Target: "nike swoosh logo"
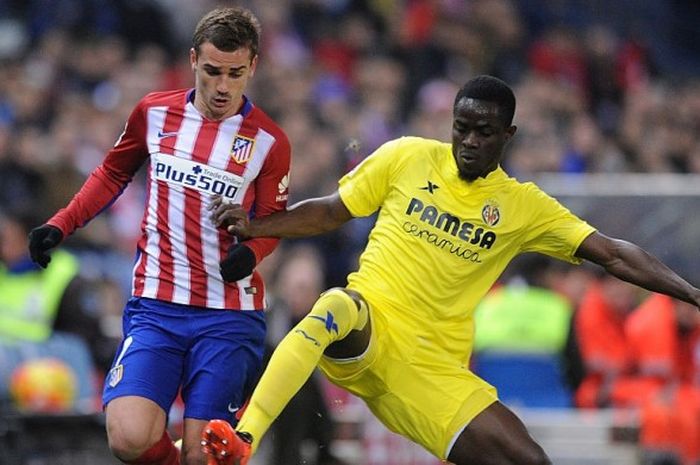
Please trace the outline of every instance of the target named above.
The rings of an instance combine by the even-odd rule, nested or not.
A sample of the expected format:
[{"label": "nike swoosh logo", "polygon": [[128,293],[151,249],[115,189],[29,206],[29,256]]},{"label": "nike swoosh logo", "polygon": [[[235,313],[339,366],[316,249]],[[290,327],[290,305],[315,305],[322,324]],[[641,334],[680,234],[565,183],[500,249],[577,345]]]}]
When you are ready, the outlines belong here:
[{"label": "nike swoosh logo", "polygon": [[158,134],[158,138],[162,139],[163,138],[174,137],[178,135],[178,132],[165,132],[159,131]]},{"label": "nike swoosh logo", "polygon": [[227,408],[230,413],[234,413],[238,411],[239,409],[239,407],[233,407],[230,402],[227,407]]}]

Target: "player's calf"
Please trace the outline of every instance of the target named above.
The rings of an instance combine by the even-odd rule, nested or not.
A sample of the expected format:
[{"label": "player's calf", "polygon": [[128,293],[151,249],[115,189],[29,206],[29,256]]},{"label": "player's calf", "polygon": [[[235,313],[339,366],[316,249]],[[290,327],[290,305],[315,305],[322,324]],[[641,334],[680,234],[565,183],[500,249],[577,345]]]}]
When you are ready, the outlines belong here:
[{"label": "player's calf", "polygon": [[160,440],[145,451],[135,458],[127,460],[122,458],[130,452],[113,448],[114,455],[122,460],[125,464],[134,465],[180,465],[180,451],[173,443],[167,431],[164,431]]},{"label": "player's calf", "polygon": [[540,445],[533,439],[520,419],[509,409],[500,402],[494,402],[474,418],[460,434],[448,456],[448,461],[457,465],[552,465],[550,460]]}]

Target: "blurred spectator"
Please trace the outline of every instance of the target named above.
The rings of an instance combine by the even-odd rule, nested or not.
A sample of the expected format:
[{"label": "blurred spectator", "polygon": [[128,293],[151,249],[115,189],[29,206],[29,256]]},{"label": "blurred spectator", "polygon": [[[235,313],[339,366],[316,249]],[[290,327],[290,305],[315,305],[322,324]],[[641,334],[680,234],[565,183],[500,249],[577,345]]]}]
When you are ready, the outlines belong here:
[{"label": "blurred spectator", "polygon": [[1,282],[3,290],[0,294],[0,330],[5,338],[28,340],[39,342],[46,340],[51,334],[59,311],[73,312],[76,302],[67,298],[69,286],[73,285],[74,279],[78,277],[79,266],[76,258],[68,252],[64,251],[56,257],[56,269],[52,271],[43,270],[32,264],[27,252],[27,235],[33,224],[34,218],[31,213],[5,210],[0,218],[0,259],[3,265]]},{"label": "blurred spectator", "polygon": [[44,179],[38,171],[16,160],[9,158],[3,159],[0,155],[0,179],[2,179],[2,186],[0,189],[0,211],[11,207],[16,210],[29,209],[37,209],[46,195],[44,189],[46,188]]},{"label": "blurred spectator", "polygon": [[[99,411],[98,394],[102,378],[111,364],[112,355],[121,337],[110,324],[109,312],[115,308],[110,302],[119,304],[122,294],[120,289],[111,281],[97,277],[88,277],[80,272],[80,263],[75,255],[65,250],[59,251],[53,258],[53,266],[49,269],[41,269],[31,261],[27,252],[27,233],[39,220],[33,210],[35,206],[26,206],[21,210],[6,208],[0,209],[0,360],[0,403],[6,402],[11,381],[16,381],[22,366],[47,357],[59,358],[73,375],[61,374],[50,369],[45,376],[73,376],[74,394],[63,393],[67,398],[56,404],[43,404],[41,391],[27,384],[36,382],[49,384],[53,381],[30,376],[20,379],[22,393],[12,390],[15,399],[22,400],[24,408],[64,408],[82,411]],[[36,394],[39,400],[29,401]]]},{"label": "blurred spectator", "polygon": [[86,344],[94,361],[98,379],[108,370],[121,335],[115,334],[109,325],[110,314],[114,314],[115,303],[119,303],[121,291],[112,281],[96,276],[81,274],[79,258],[65,249],[52,258],[52,268],[42,269],[29,260],[27,232],[40,221],[32,211],[7,209],[0,212],[0,286],[3,290],[0,294],[0,338],[7,340],[24,340],[39,343],[46,341],[56,330],[79,336]]},{"label": "blurred spectator", "polygon": [[[660,294],[652,294],[630,313],[628,304],[618,303],[617,308],[623,311],[604,324],[600,319],[596,327],[599,334],[596,348],[591,347],[596,340],[589,331],[587,337],[581,337],[581,345],[585,347],[589,372],[585,389],[579,390],[578,402],[589,408],[594,400],[590,390],[593,377],[599,381],[596,401],[598,406],[639,409],[640,415],[640,442],[643,452],[643,463],[650,465],[695,465],[700,458],[700,337],[700,315],[695,307]],[[579,311],[580,328],[592,328],[594,307],[591,298]],[[603,305],[599,302],[598,315],[602,314]],[[605,348],[602,340],[608,340]]]},{"label": "blurred spectator", "polygon": [[624,328],[627,317],[638,303],[639,289],[610,275],[601,275],[588,289],[575,313],[575,333],[583,360],[586,374],[575,394],[575,402],[578,407],[589,408],[608,407],[612,405],[612,396],[616,379],[631,368],[632,356],[626,341]]},{"label": "blurred spectator", "polygon": [[409,123],[407,131],[417,136],[442,140],[449,140],[454,96],[460,87],[451,81],[440,79],[435,79],[425,83],[418,92],[416,109]]},{"label": "blurred spectator", "polygon": [[625,327],[628,344],[632,360],[632,369],[617,380],[616,385],[625,387],[612,390],[613,405],[620,407],[641,407],[641,436],[640,441],[648,464],[676,463],[680,465],[696,465],[700,459],[700,315],[695,307],[660,294],[654,294],[647,298],[628,318]]},{"label": "blurred spectator", "polygon": [[540,255],[531,254],[519,258],[510,269],[513,275],[505,284],[492,290],[480,303],[475,311],[474,372],[498,387],[500,397],[506,404],[530,407],[572,407],[572,389],[566,378],[568,361],[566,357],[567,339],[571,336],[572,304],[565,297],[552,290],[551,276],[553,259]]},{"label": "blurred spectator", "polygon": [[576,32],[570,28],[560,25],[555,25],[538,40],[533,43],[529,52],[529,59],[531,68],[535,73],[543,75],[556,82],[562,83],[570,92],[584,96],[588,94],[588,69],[581,43],[576,36]]}]

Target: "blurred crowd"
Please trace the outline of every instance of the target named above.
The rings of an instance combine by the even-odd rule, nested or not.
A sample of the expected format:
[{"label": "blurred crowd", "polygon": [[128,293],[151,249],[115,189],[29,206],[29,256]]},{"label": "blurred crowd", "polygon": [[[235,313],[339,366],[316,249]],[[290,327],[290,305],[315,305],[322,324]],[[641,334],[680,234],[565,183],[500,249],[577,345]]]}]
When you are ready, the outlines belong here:
[{"label": "blurred crowd", "polygon": [[[507,171],[519,178],[542,172],[588,173],[603,172],[700,173],[700,12],[697,2],[678,0],[668,2],[575,0],[242,0],[261,20],[263,30],[260,62],[248,95],[284,128],[292,144],[291,202],[332,192],[338,178],[383,142],[406,134],[449,140],[453,100],[459,87],[476,74],[498,75],[514,87],[519,102],[514,123],[520,127],[505,161]],[[29,224],[37,225],[68,201],[118,137],[133,105],[149,91],[188,87],[194,82],[188,60],[191,30],[202,13],[226,2],[206,0],[0,0],[0,201],[1,229],[13,228],[19,249]],[[143,178],[137,178],[111,207],[65,243],[81,262],[80,278],[94,281],[75,297],[73,308],[93,323],[80,325],[93,350],[101,372],[108,368],[111,350],[119,339],[121,303],[129,293],[129,274],[144,198]],[[373,221],[355,220],[337,233],[302,241],[289,241],[261,264],[273,296],[297,297],[287,281],[323,268],[321,288],[344,284],[344,277],[353,267]],[[300,246],[312,245],[310,270],[292,274],[277,271],[288,255]],[[6,267],[11,256],[5,249],[2,259]],[[294,302],[276,303],[276,307],[294,307]]]},{"label": "blurred crowd", "polygon": [[[649,2],[629,0],[610,7],[602,2],[501,0],[290,0],[285,2],[250,0],[241,2],[257,13],[263,25],[261,62],[250,93],[253,101],[274,117],[288,133],[293,147],[291,201],[330,192],[337,178],[383,142],[404,133],[447,140],[450,134],[452,101],[459,86],[474,74],[487,73],[498,75],[514,86],[519,100],[516,121],[520,129],[506,161],[510,173],[521,178],[537,172],[700,172],[700,55],[694,53],[698,8],[691,2]],[[169,0],[66,0],[51,2],[2,0],[0,27],[0,170],[3,182],[1,205],[27,204],[53,211],[66,202],[115,141],[132,106],[148,91],[192,86],[192,74],[188,64],[189,35],[201,13],[221,2]],[[89,243],[131,254],[139,226],[143,187],[138,178],[106,214],[78,237]],[[347,258],[333,264],[331,282],[342,279],[367,228],[359,225],[337,244],[326,244],[331,250],[348,249]]]}]

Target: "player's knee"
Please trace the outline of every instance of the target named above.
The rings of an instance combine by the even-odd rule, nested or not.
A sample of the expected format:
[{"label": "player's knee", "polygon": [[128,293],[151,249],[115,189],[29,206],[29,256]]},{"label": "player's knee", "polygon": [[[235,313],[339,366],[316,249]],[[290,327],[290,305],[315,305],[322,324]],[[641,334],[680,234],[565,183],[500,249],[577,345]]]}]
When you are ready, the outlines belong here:
[{"label": "player's knee", "polygon": [[108,444],[111,451],[114,456],[123,461],[132,461],[140,457],[158,442],[162,434],[150,428],[144,428],[143,425],[135,425],[115,419],[109,419],[107,425]]},{"label": "player's knee", "polygon": [[309,313],[305,318],[309,323],[313,322],[316,326],[322,322],[331,342],[344,338],[351,331],[355,329],[361,329],[366,324],[368,317],[367,305],[359,294],[342,288],[332,288],[321,295]]},{"label": "player's knee", "polygon": [[140,437],[130,434],[122,434],[123,432],[118,433],[120,434],[113,434],[108,436],[108,442],[110,450],[115,457],[124,462],[133,461],[139,457],[151,447],[154,443],[149,442],[149,438]]}]

